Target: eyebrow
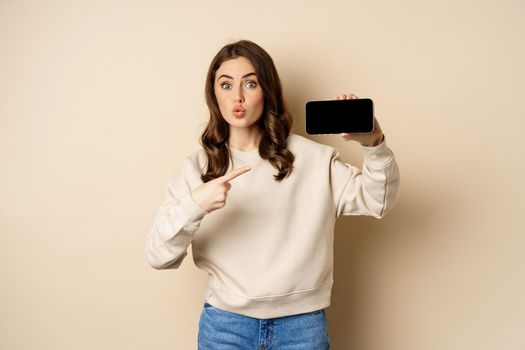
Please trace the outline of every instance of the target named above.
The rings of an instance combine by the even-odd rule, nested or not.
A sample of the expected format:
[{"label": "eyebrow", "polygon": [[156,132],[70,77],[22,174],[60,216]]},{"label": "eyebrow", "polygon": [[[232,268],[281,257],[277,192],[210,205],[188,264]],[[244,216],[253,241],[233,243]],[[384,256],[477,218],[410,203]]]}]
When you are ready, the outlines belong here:
[{"label": "eyebrow", "polygon": [[[234,78],[228,75],[224,74],[222,75],[218,78],[216,79],[218,80],[222,78],[223,77],[231,79],[232,79]],[[246,74],[243,76],[241,77],[243,78],[247,77],[251,75],[256,75],[255,71],[250,73]]]}]

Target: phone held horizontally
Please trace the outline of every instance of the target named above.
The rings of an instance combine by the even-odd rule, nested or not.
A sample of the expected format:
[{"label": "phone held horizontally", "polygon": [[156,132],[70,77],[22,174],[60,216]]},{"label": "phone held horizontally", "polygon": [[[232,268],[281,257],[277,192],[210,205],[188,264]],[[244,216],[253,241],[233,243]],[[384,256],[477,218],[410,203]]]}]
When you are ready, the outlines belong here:
[{"label": "phone held horizontally", "polygon": [[367,97],[362,99],[328,100],[310,101],[306,103],[306,132],[309,134],[328,134],[351,133],[369,133],[373,131],[374,122],[373,101]]}]

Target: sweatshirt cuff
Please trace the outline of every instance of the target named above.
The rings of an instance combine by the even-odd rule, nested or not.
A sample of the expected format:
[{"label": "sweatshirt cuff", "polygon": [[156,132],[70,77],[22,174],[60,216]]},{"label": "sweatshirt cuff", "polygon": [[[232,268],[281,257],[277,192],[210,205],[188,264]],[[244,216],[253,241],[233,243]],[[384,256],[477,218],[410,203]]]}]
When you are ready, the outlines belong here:
[{"label": "sweatshirt cuff", "polygon": [[379,145],[371,147],[361,146],[363,150],[364,161],[370,168],[375,169],[382,169],[386,167],[390,163],[394,157],[392,151],[387,147],[386,142],[386,135],[383,140]]},{"label": "sweatshirt cuff", "polygon": [[177,210],[179,217],[184,224],[190,222],[194,222],[202,219],[205,214],[209,213],[203,209],[195,202],[191,196],[191,193],[187,193],[181,200],[177,206]]}]

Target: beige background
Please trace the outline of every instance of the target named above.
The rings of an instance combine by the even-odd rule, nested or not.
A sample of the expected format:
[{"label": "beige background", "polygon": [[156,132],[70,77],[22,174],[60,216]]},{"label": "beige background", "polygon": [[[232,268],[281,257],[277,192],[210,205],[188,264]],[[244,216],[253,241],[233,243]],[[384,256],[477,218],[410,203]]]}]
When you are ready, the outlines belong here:
[{"label": "beige background", "polygon": [[330,337],[334,349],[381,350],[525,349],[524,156],[525,6],[523,1],[319,1],[87,1],[27,1],[0,0],[0,349],[40,349],[194,349],[206,280],[205,274],[194,267],[190,253],[179,270],[157,271],[147,265],[144,241],[163,197],[162,188],[184,157],[195,150],[208,115],[203,96],[205,73],[214,54],[226,43],[243,38],[257,42],[273,56],[283,83],[285,96],[295,116],[294,132],[340,149],[343,160],[360,166],[362,158],[358,145],[346,142],[337,135],[311,137],[304,132],[304,103],[310,99],[329,99],[346,92],[374,99],[378,118],[399,163],[402,179],[397,205],[387,218],[343,217],[337,222],[335,246],[335,281],[331,306],[327,309]]}]

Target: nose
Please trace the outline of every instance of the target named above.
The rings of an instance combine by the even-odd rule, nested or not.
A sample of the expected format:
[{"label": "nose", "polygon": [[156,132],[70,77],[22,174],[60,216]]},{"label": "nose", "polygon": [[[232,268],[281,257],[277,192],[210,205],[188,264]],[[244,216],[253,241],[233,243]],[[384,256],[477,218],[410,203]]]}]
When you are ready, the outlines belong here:
[{"label": "nose", "polygon": [[239,102],[240,103],[244,102],[244,97],[242,91],[242,86],[240,86],[235,89],[234,98],[235,102]]}]

